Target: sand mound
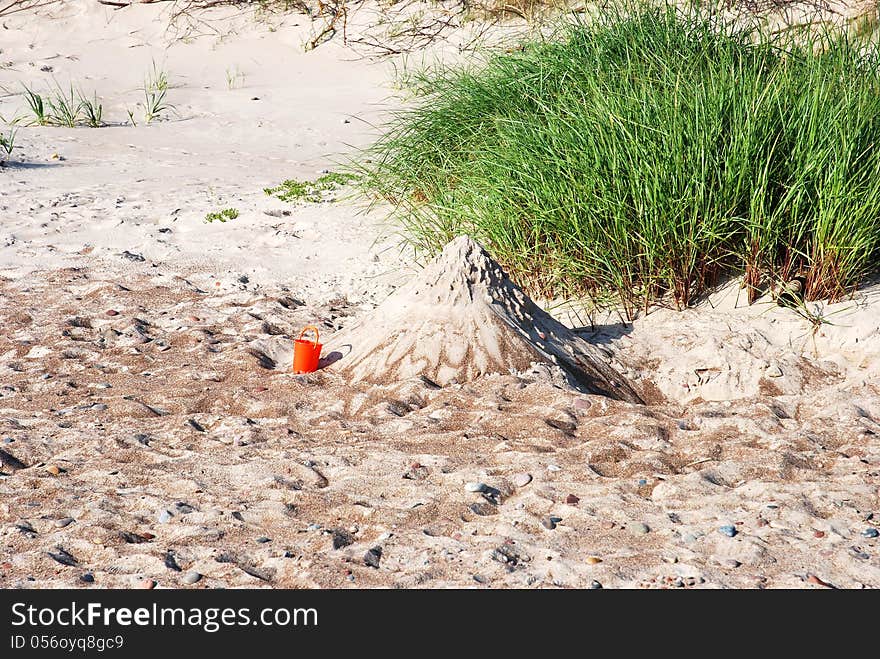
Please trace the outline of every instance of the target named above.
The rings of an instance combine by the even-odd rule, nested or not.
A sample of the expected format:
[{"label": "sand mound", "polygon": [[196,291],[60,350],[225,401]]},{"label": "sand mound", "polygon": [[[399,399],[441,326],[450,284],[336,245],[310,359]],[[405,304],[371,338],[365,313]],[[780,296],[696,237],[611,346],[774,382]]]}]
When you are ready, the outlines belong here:
[{"label": "sand mound", "polygon": [[623,378],[604,362],[598,351],[542,310],[518,287],[509,280],[500,266],[471,238],[463,236],[455,239],[412,281],[402,287],[359,323],[333,336],[323,351],[332,368],[343,373],[353,381],[366,381],[387,384],[417,376],[425,376],[440,385],[471,380],[487,373],[523,372],[536,362],[554,363],[563,371],[570,385],[582,391],[640,403],[639,396]]}]

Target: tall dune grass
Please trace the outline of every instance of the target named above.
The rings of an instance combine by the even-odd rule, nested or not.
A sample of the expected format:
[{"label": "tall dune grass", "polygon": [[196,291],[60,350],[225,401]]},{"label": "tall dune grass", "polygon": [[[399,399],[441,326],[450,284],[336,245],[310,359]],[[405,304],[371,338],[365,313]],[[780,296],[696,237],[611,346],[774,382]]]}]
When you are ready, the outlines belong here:
[{"label": "tall dune grass", "polygon": [[709,20],[664,7],[617,13],[566,29],[558,40],[525,44],[521,52],[492,56],[474,68],[436,68],[419,77],[417,104],[397,115],[368,154],[361,174],[368,192],[393,203],[393,216],[408,242],[429,254],[463,231],[485,242],[510,271],[536,293],[612,295],[630,311],[664,298],[685,306],[730,272],[743,273],[752,299],[767,285],[802,277],[806,299],[843,298],[878,264],[880,245],[880,61],[876,48],[827,34],[808,43],[770,43]]}]

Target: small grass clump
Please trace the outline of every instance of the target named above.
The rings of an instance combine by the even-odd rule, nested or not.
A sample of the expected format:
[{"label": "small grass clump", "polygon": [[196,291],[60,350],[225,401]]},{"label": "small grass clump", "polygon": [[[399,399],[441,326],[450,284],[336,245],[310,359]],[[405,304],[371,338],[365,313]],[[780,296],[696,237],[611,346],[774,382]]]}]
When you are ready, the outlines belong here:
[{"label": "small grass clump", "polygon": [[12,155],[12,152],[15,146],[16,132],[15,128],[10,128],[8,133],[0,132],[0,162],[3,162],[7,158]]},{"label": "small grass clump", "polygon": [[239,211],[234,208],[226,208],[219,211],[208,213],[205,218],[205,223],[210,223],[217,221],[224,223],[229,220],[233,220],[239,217]]},{"label": "small grass clump", "polygon": [[404,237],[420,252],[434,253],[458,233],[469,233],[486,244],[516,278],[541,295],[613,297],[630,313],[666,298],[685,306],[730,272],[742,273],[752,301],[770,286],[802,278],[804,300],[843,298],[877,265],[880,254],[880,57],[877,46],[826,34],[809,43],[772,42],[709,19],[663,7],[606,14],[589,23],[566,28],[560,39],[525,44],[521,51],[494,55],[473,69],[441,68],[422,74],[416,106],[399,113],[358,169],[369,194],[393,203],[393,215]]},{"label": "small grass clump", "polygon": [[59,126],[72,128],[77,126],[102,127],[104,124],[102,120],[103,108],[95,93],[90,99],[72,84],[66,90],[57,85],[55,89],[48,92],[45,96],[32,88],[24,86],[23,94],[32,118],[30,124],[40,126]]},{"label": "small grass clump", "polygon": [[333,200],[326,197],[326,193],[334,191],[357,180],[359,176],[349,173],[343,173],[331,172],[323,175],[314,181],[300,181],[293,179],[289,179],[274,187],[264,188],[265,194],[276,197],[284,202],[294,202],[301,201],[315,203]]},{"label": "small grass clump", "polygon": [[[146,76],[142,90],[144,99],[142,103],[145,123],[149,124],[161,118],[169,111],[175,110],[175,106],[169,103],[166,98],[169,87],[167,72],[153,61],[151,70]],[[132,111],[129,110],[128,114],[132,125],[136,125]]]}]

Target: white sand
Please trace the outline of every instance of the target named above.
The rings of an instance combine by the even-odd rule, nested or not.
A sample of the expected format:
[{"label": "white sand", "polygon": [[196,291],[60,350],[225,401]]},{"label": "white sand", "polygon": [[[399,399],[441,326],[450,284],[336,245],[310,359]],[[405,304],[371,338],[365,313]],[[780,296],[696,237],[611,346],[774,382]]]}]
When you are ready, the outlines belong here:
[{"label": "white sand", "polygon": [[[880,587],[880,540],[862,534],[880,517],[880,289],[869,285],[852,299],[822,310],[831,324],[817,327],[766,300],[747,308],[734,284],[691,311],[657,311],[629,325],[610,315],[582,333],[649,401],[641,406],[572,391],[540,365],[522,376],[499,374],[436,389],[415,378],[378,385],[351,382],[331,370],[297,378],[284,369],[292,339],[306,323],[318,322],[332,346],[332,331],[362,321],[411,271],[352,202],[288,205],[263,195],[262,188],[290,177],[309,179],[376,133],[369,125],[390,108],[390,64],[361,61],[334,42],[305,55],[299,46],[310,28],[293,16],[275,28],[242,23],[237,34],[164,44],[161,7],[137,6],[121,11],[76,2],[65,18],[21,16],[4,19],[0,82],[8,91],[70,79],[103,96],[107,121],[124,123],[152,59],[166,66],[177,115],[149,126],[94,129],[22,128],[14,162],[0,172],[0,450],[0,587],[86,586],[78,577],[89,571],[98,587],[132,587],[146,578],[163,587],[182,587],[182,574],[165,565],[168,549],[182,568],[206,575],[195,586],[585,587],[596,581],[607,587]],[[239,208],[241,217],[224,224],[204,224],[205,214],[226,207]],[[237,66],[247,76],[241,89],[227,90],[225,69]],[[353,544],[334,551],[329,528],[351,532]],[[3,96],[0,113],[7,117],[25,106],[19,97]],[[364,551],[384,547],[379,570],[363,565]],[[47,555],[61,546],[79,563],[64,567]],[[470,482],[485,482],[485,495],[464,488]],[[556,312],[570,327],[588,323]],[[718,530],[734,524],[734,538]]]}]

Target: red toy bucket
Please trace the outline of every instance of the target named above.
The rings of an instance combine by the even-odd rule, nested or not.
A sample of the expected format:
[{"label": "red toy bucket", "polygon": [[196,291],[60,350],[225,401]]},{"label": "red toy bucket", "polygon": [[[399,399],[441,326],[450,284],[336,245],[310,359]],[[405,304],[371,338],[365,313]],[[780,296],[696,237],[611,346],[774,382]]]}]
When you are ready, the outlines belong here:
[{"label": "red toy bucket", "polygon": [[[319,333],[317,327],[313,326],[306,326],[301,332],[298,339],[295,340],[294,345],[293,370],[296,374],[313,372],[317,370],[319,362],[322,346],[319,342]],[[314,341],[305,340],[301,337],[310,330],[313,331],[315,335]]]}]

